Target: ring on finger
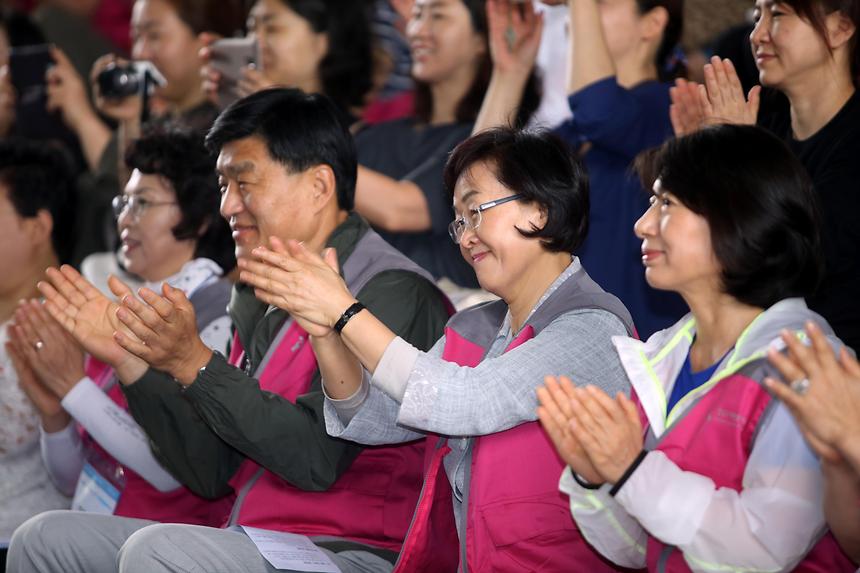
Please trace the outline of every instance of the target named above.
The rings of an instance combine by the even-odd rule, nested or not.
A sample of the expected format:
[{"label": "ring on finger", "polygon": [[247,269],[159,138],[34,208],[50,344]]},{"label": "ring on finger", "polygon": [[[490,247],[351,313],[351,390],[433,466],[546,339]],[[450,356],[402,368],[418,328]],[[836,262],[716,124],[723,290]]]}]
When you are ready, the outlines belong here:
[{"label": "ring on finger", "polygon": [[43,341],[39,340],[38,340],[34,343],[34,347],[36,351],[39,351],[43,349],[45,345]]},{"label": "ring on finger", "polygon": [[809,379],[804,377],[795,380],[790,383],[790,387],[797,395],[802,396],[808,392],[810,387],[810,383]]}]

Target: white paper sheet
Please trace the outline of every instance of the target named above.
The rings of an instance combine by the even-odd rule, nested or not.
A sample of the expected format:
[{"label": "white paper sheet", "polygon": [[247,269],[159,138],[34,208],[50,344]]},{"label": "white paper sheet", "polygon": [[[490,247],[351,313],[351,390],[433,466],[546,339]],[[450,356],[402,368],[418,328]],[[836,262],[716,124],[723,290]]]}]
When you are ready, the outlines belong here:
[{"label": "white paper sheet", "polygon": [[255,545],[265,559],[276,569],[318,573],[341,573],[340,569],[332,562],[328,555],[319,548],[306,536],[242,526],[242,528]]}]

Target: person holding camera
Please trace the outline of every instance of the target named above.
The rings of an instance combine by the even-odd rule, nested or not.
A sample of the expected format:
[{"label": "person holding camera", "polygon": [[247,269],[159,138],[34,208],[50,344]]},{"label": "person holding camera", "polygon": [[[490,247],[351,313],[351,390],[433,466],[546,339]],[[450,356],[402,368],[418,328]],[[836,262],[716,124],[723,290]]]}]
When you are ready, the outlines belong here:
[{"label": "person holding camera", "polygon": [[[80,138],[89,171],[80,180],[80,222],[75,261],[88,254],[112,249],[115,232],[110,204],[128,175],[120,161],[129,142],[140,136],[142,123],[168,123],[198,131],[208,130],[217,115],[217,110],[206,98],[199,81],[201,62],[198,53],[202,45],[201,35],[207,32],[228,36],[241,28],[244,14],[240,0],[221,1],[209,0],[136,0],[132,15],[132,61],[128,62],[113,55],[105,55],[94,64],[90,80],[93,85],[95,107],[90,103],[84,81],[61,51],[55,49],[53,54],[56,64],[47,75],[49,109],[59,111],[64,121]],[[117,123],[117,130],[112,130],[106,120]]]}]

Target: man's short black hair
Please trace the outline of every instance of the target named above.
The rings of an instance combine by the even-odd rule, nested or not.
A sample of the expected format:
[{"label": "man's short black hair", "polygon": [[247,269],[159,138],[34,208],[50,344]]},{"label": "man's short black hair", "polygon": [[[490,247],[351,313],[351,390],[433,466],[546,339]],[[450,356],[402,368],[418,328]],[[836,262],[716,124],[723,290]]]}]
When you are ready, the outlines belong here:
[{"label": "man's short black hair", "polygon": [[768,132],[754,126],[720,125],[707,128],[688,136],[671,140],[658,149],[639,158],[637,165],[643,183],[648,189],[659,177],[662,188],[673,195],[688,208],[706,219],[709,225],[714,253],[722,269],[722,281],[725,292],[745,304],[766,308],[785,298],[807,296],[813,293],[821,278],[823,269],[819,232],[819,213],[812,184],[803,166],[783,142]]},{"label": "man's short black hair", "polygon": [[196,240],[195,257],[204,257],[215,261],[227,274],[236,266],[235,247],[228,224],[219,213],[220,195],[215,169],[215,160],[205,147],[202,136],[188,132],[155,130],[129,145],[125,157],[126,166],[131,170],[137,169],[143,174],[160,176],[174,192],[181,212],[180,222],[171,230],[177,240]]},{"label": "man's short black hair", "polygon": [[60,146],[21,139],[10,138],[0,141],[0,182],[7,190],[9,199],[19,216],[26,218],[36,217],[40,211],[47,211],[53,219],[53,225],[51,238],[54,251],[61,262],[70,262],[73,250],[76,198],[73,163],[68,154]]},{"label": "man's short black hair", "polygon": [[265,143],[271,158],[285,166],[292,173],[302,172],[316,165],[329,165],[335,174],[338,206],[343,210],[353,210],[357,167],[356,152],[352,137],[338,109],[326,96],[318,94],[306,94],[300,90],[291,88],[272,88],[255,93],[232,104],[216,120],[206,138],[206,144],[210,151],[218,153],[226,143],[253,136],[260,137]]},{"label": "man's short black hair", "polygon": [[525,202],[535,202],[546,214],[546,224],[541,229],[519,230],[524,236],[539,238],[547,251],[574,253],[586,238],[589,222],[589,182],[585,170],[564,142],[548,131],[525,131],[507,127],[499,127],[480,132],[458,145],[447,162],[444,173],[444,182],[449,195],[453,197],[454,188],[459,178],[477,163],[485,163],[499,182],[514,193],[519,193]]}]

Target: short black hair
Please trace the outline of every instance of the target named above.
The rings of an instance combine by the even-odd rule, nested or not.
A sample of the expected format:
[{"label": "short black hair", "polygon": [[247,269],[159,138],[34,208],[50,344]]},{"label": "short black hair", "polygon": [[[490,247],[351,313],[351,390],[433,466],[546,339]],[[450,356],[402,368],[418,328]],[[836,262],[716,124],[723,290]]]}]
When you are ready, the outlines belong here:
[{"label": "short black hair", "polygon": [[273,88],[257,92],[232,104],[219,115],[206,138],[206,146],[214,153],[218,153],[226,143],[257,135],[264,141],[272,159],[282,164],[290,172],[301,172],[317,165],[329,165],[335,174],[338,206],[343,210],[353,210],[357,169],[357,159],[353,139],[338,109],[328,97],[320,94],[307,94],[295,88]]},{"label": "short black hair", "polygon": [[480,132],[459,144],[454,150],[445,167],[444,182],[448,193],[452,196],[458,179],[474,164],[485,163],[494,173],[498,181],[513,192],[521,194],[525,202],[535,202],[546,214],[546,223],[542,229],[519,230],[524,236],[539,238],[547,251],[574,253],[585,239],[589,224],[589,183],[586,171],[564,142],[553,134],[545,130],[526,131],[508,127],[497,127]]},{"label": "short black hair", "polygon": [[195,256],[209,258],[218,264],[226,275],[236,266],[235,247],[229,226],[220,214],[220,192],[215,170],[215,159],[204,146],[202,135],[175,129],[167,130],[155,128],[129,146],[125,155],[126,166],[131,170],[137,169],[143,174],[159,176],[174,191],[181,214],[181,220],[171,231],[177,240],[196,240]]},{"label": "short black hair", "polygon": [[314,32],[325,34],[328,40],[328,48],[324,57],[320,60],[318,70],[323,93],[332,99],[344,114],[349,114],[351,108],[362,108],[366,103],[365,99],[373,85],[373,73],[374,69],[372,19],[371,10],[376,4],[365,0],[280,0],[290,9],[308,22]]},{"label": "short black hair", "polygon": [[61,262],[70,262],[73,253],[76,198],[76,190],[74,186],[74,169],[72,159],[64,149],[54,144],[15,138],[0,139],[0,181],[8,191],[9,199],[19,216],[26,218],[36,217],[40,211],[46,211],[52,216],[53,224],[51,239],[53,248]]},{"label": "short black hair", "polygon": [[722,283],[726,293],[743,303],[765,309],[784,298],[810,296],[819,283],[823,272],[819,230],[820,216],[812,184],[803,166],[783,142],[765,130],[754,126],[717,125],[666,143],[659,149],[640,156],[636,163],[644,186],[649,189],[659,177],[662,187],[688,208],[706,219],[709,225],[714,253],[722,269]]}]

